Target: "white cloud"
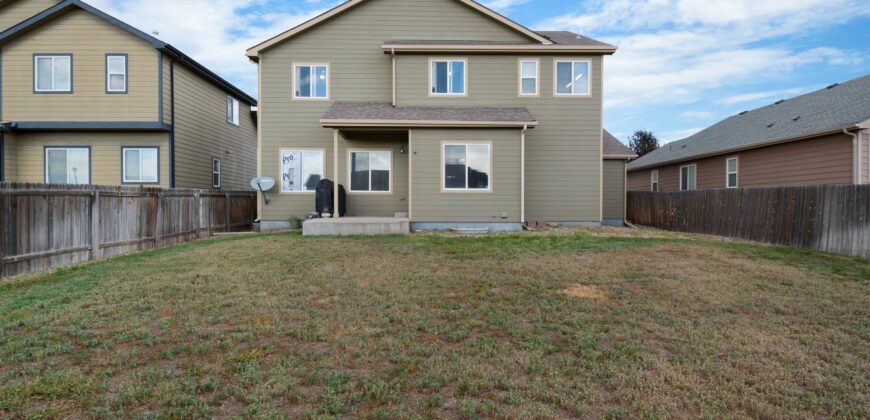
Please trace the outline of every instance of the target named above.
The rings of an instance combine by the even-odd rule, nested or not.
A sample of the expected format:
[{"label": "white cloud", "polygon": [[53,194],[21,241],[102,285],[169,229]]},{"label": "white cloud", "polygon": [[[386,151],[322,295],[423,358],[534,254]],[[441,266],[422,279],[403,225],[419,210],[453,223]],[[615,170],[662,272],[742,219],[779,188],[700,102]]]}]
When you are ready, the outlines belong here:
[{"label": "white cloud", "polygon": [[683,118],[697,120],[710,120],[716,117],[715,113],[711,111],[689,110],[690,111],[685,111],[680,114]]},{"label": "white cloud", "polygon": [[693,127],[691,128],[680,129],[661,132],[658,136],[662,145],[666,144],[686,138],[697,133],[706,127]]},{"label": "white cloud", "polygon": [[859,55],[833,48],[802,49],[788,45],[787,40],[820,28],[830,26],[861,16],[870,16],[870,11],[864,0],[734,0],[726,2],[712,2],[704,0],[597,0],[584,10],[550,19],[538,25],[545,28],[574,30],[601,38],[620,47],[615,56],[606,59],[606,106],[611,109],[692,103],[701,100],[711,90],[773,80],[801,66],[820,63],[828,65],[854,64],[862,59]]},{"label": "white cloud", "polygon": [[483,5],[491,9],[501,12],[503,12],[515,6],[521,5],[529,2],[531,0],[491,0],[482,2]]},{"label": "white cloud", "polygon": [[801,87],[788,89],[754,92],[747,93],[728,96],[717,101],[718,104],[725,105],[734,105],[743,103],[747,103],[780,99],[786,99],[821,88],[821,86],[815,86],[811,87]]},{"label": "white cloud", "polygon": [[266,13],[256,11],[257,7],[265,5],[265,0],[89,0],[90,4],[149,34],[155,31],[159,32],[158,38],[173,45],[223,77],[237,82],[240,88],[256,97],[256,68],[244,55],[245,50],[258,43],[309,19],[323,12],[324,7],[314,6],[319,10],[310,10],[312,5],[302,8],[288,5],[285,9]]}]

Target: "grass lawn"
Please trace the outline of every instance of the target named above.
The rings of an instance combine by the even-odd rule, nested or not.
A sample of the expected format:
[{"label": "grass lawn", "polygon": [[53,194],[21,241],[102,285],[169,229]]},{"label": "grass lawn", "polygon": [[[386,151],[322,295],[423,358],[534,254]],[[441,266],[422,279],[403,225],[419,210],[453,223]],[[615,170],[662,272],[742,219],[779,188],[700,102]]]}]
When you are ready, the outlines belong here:
[{"label": "grass lawn", "polygon": [[0,285],[0,417],[424,417],[600,418],[659,417],[870,418],[870,266],[867,261],[802,250],[762,246],[644,230],[605,229],[456,239],[440,235],[379,238],[303,238],[294,233],[213,239],[120,258]]}]

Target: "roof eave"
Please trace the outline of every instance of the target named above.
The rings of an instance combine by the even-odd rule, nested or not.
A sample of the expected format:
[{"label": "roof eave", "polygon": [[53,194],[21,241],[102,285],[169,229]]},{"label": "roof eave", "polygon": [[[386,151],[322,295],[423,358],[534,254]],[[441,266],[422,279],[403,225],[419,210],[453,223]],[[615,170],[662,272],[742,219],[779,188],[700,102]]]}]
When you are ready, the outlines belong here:
[{"label": "roof eave", "polygon": [[444,120],[365,120],[343,119],[321,119],[320,122],[323,127],[332,128],[344,128],[361,127],[368,128],[372,127],[385,128],[396,127],[421,128],[454,127],[477,128],[533,128],[537,126],[537,121],[466,121]]},{"label": "roof eave", "polygon": [[515,53],[535,53],[550,52],[584,54],[601,54],[612,55],[617,51],[617,47],[613,46],[588,46],[566,45],[540,45],[536,44],[524,45],[520,44],[514,45],[458,45],[454,44],[428,45],[423,44],[417,45],[405,45],[383,44],[382,48],[385,54],[396,52],[414,53],[451,52],[492,52]]},{"label": "roof eave", "polygon": [[764,147],[809,139],[814,137],[842,133],[844,129],[850,131],[862,128],[857,124],[852,124],[835,129],[830,129],[806,134],[802,135],[775,139],[763,142],[731,148],[722,149],[711,152],[673,159],[655,163],[628,168],[629,172],[676,164],[711,157]]},{"label": "roof eave", "polygon": [[619,155],[616,154],[612,155],[603,155],[603,159],[606,160],[629,160],[637,158],[637,155]]}]

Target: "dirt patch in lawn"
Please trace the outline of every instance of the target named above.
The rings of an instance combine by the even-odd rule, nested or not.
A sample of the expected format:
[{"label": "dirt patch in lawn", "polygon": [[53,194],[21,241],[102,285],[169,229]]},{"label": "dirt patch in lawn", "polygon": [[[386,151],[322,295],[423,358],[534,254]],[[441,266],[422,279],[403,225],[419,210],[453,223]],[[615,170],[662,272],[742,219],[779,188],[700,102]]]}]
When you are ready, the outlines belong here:
[{"label": "dirt patch in lawn", "polygon": [[580,284],[574,284],[561,291],[563,294],[590,302],[599,303],[606,301],[607,297],[606,292],[595,286],[591,286]]}]

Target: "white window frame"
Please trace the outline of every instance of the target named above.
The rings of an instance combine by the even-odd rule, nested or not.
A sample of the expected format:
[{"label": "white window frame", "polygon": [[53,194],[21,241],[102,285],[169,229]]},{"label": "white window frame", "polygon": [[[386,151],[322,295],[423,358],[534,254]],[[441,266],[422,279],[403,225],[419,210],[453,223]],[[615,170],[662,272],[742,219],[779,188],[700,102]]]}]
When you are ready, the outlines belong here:
[{"label": "white window frame", "polygon": [[[122,183],[127,184],[160,184],[160,148],[156,146],[124,146],[122,149]],[[157,162],[156,179],[154,180],[142,180],[144,179],[136,180],[128,179],[126,171],[127,165],[127,157],[126,152],[135,150],[140,152],[139,159],[141,169],[142,163],[142,159],[141,155],[142,151],[156,151],[157,155],[156,164]]]},{"label": "white window frame", "polygon": [[[577,59],[556,59],[553,64],[553,93],[554,97],[588,97],[592,96],[592,78],[593,72],[591,60]],[[560,63],[571,63],[572,67],[572,78],[574,73],[574,65],[577,63],[587,63],[589,71],[587,78],[587,93],[558,93],[558,68]]]},{"label": "white window frame", "polygon": [[[329,63],[292,63],[292,97],[294,100],[319,101],[328,101],[331,96],[331,68]],[[325,67],[326,71],[326,96],[324,97],[313,96],[314,92],[316,90],[314,82],[311,86],[312,92],[312,96],[308,97],[302,96],[298,96],[299,89],[298,85],[299,81],[297,75],[297,69],[301,67],[310,67],[313,75],[315,67]]]},{"label": "white window frame", "polygon": [[[349,149],[347,157],[347,178],[348,192],[366,194],[392,194],[393,178],[393,155],[391,150],[381,149],[382,150],[368,149]],[[371,168],[369,168],[369,190],[354,190],[352,180],[353,175],[351,170],[352,166],[352,157],[354,153],[387,153],[389,156],[389,183],[387,191],[377,191],[371,190]]]},{"label": "white window frame", "polygon": [[[124,94],[128,93],[128,75],[129,71],[128,64],[128,55],[119,53],[110,53],[106,55],[106,93],[115,94]],[[122,73],[111,73],[109,63],[112,58],[123,58],[124,72]],[[114,75],[123,75],[124,79],[124,85],[123,89],[111,89],[111,77]]]},{"label": "white window frame", "polygon": [[304,162],[304,152],[319,152],[321,155],[321,164],[323,173],[321,175],[321,179],[327,179],[326,154],[326,149],[310,148],[279,148],[278,171],[278,175],[277,182],[279,182],[279,194],[316,194],[316,190],[305,190],[304,181],[303,179],[302,188],[298,191],[285,190],[283,187],[283,156],[286,152],[293,153],[299,153],[303,158],[303,162],[300,162],[300,169],[302,169]]},{"label": "white window frame", "polygon": [[93,184],[93,180],[91,179],[92,171],[92,152],[90,147],[84,146],[48,146],[44,148],[44,179],[45,183],[49,183],[49,151],[56,150],[63,150],[67,152],[67,166],[69,165],[68,156],[70,150],[83,150],[87,151],[88,161],[88,169],[87,174],[88,182],[83,184],[73,184],[69,178],[69,171],[67,168],[67,182],[60,185],[86,185]]},{"label": "white window frame", "polygon": [[[680,191],[692,191],[697,190],[697,164],[690,164],[688,165],[684,165],[680,167],[680,182],[679,187]],[[687,189],[683,190],[683,168],[694,168],[694,185],[691,189],[689,184],[686,185]]]},{"label": "white window frame", "polygon": [[[73,54],[34,54],[33,59],[33,91],[36,93],[51,93],[72,94],[74,82],[73,75]],[[55,84],[54,61],[59,58],[64,58],[68,59],[69,67],[69,76],[70,80],[68,89],[55,89]],[[52,72],[51,77],[52,85],[52,89],[39,89],[38,82],[38,60],[47,58],[51,59],[52,63]]]},{"label": "white window frame", "polygon": [[[493,169],[494,165],[493,158],[493,142],[442,142],[441,147],[441,192],[479,193],[487,193],[493,191],[494,180]],[[466,146],[466,158],[467,156],[467,146],[484,145],[488,147],[489,169],[488,173],[489,179],[488,185],[486,189],[476,188],[468,188],[468,176],[467,174],[468,166],[466,161],[466,186],[463,188],[448,188],[446,185],[446,146]]]},{"label": "white window frame", "polygon": [[[735,188],[739,188],[739,158],[737,157],[726,158],[726,188],[732,189]],[[735,171],[731,172],[729,166],[730,161],[735,161]],[[735,175],[735,180],[736,184],[733,186],[730,185],[730,175]]]},{"label": "white window frame", "polygon": [[[212,179],[212,188],[221,188],[222,180],[222,158],[214,156],[216,157],[212,157],[212,165],[211,169]],[[217,183],[214,182],[216,175],[217,177]],[[215,163],[217,163],[217,168],[215,171]]]},{"label": "white window frame", "polygon": [[[536,58],[519,58],[518,75],[518,96],[523,97],[540,97],[540,59]],[[531,94],[523,92],[523,82],[525,78],[523,76],[523,65],[526,63],[535,63],[535,92]]]},{"label": "white window frame", "polygon": [[240,124],[240,101],[234,97],[228,95],[226,104],[227,106],[226,113],[227,111],[227,122],[239,128]]},{"label": "white window frame", "polygon": [[[463,57],[430,57],[429,60],[428,70],[429,74],[429,84],[427,89],[429,97],[467,97],[469,90],[468,80],[469,72],[468,59]],[[448,63],[448,93],[437,93],[433,92],[435,85],[435,74],[433,70],[433,64],[439,62],[444,62]],[[452,62],[463,62],[463,93],[453,93],[449,92],[453,85],[452,80]]]},{"label": "white window frame", "polygon": [[659,192],[660,187],[659,178],[659,171],[657,170],[652,170],[651,173],[651,178],[650,191],[653,192]]}]

